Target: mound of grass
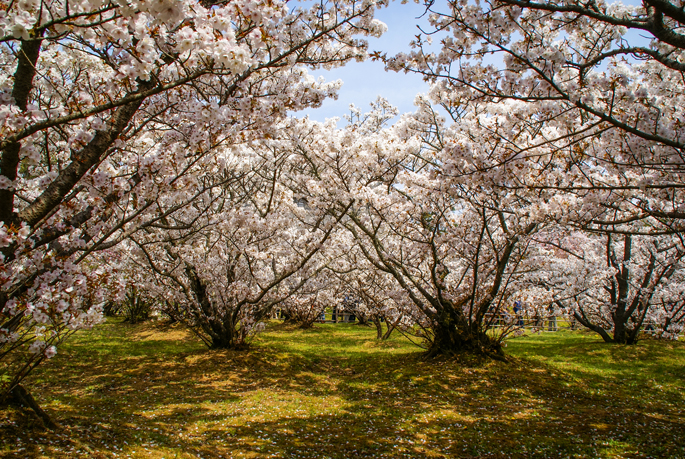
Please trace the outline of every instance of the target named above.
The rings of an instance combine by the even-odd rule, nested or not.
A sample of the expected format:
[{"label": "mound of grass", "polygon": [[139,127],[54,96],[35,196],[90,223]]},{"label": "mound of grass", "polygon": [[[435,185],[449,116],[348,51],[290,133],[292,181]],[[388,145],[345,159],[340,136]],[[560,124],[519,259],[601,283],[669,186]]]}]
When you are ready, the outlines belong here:
[{"label": "mound of grass", "polygon": [[216,458],[491,457],[496,458],[523,457],[685,457],[684,416],[685,344],[644,341],[632,347],[606,345],[590,334],[563,332],[525,336],[511,340],[506,349],[511,357],[510,363],[488,362],[422,361],[420,351],[399,336],[382,343],[375,340],[375,330],[348,324],[319,325],[306,331],[274,324],[258,338],[248,352],[208,351],[185,329],[109,322],[77,336],[59,350],[59,355],[37,370],[27,384],[46,411],[64,426],[59,432],[40,431],[27,414],[11,409],[0,413],[0,457],[45,458]]}]

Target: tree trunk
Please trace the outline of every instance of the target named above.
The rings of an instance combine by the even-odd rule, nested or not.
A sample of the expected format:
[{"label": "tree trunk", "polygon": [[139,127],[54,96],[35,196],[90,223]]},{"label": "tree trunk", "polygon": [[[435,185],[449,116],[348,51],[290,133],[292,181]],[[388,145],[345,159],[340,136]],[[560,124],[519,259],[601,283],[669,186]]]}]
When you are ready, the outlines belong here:
[{"label": "tree trunk", "polygon": [[376,339],[382,339],[383,336],[382,323],[379,318],[375,317],[373,320],[374,324],[375,325],[377,334]]},{"label": "tree trunk", "polygon": [[233,335],[233,333],[215,333],[212,337],[212,343],[210,347],[212,349],[233,349],[237,348]]},{"label": "tree trunk", "polygon": [[197,324],[209,338],[201,337],[205,343],[211,349],[241,349],[245,347],[238,338],[238,333],[236,320],[237,311],[217,314],[217,309],[212,303],[207,292],[207,288],[204,282],[198,275],[194,266],[186,264],[185,270],[189,280],[191,289],[196,298],[200,310],[195,315],[197,319]]},{"label": "tree trunk", "polygon": [[285,324],[294,324],[296,323],[296,319],[292,313],[291,315],[291,312],[287,310],[281,310],[284,325]]},{"label": "tree trunk", "polygon": [[629,318],[615,313],[613,317],[614,323],[614,329],[612,334],[610,334],[600,326],[594,324],[581,315],[575,312],[573,317],[582,325],[600,335],[605,343],[630,344],[636,344],[638,340],[639,327],[632,330],[626,326]]},{"label": "tree trunk", "polygon": [[[43,33],[41,30],[40,36],[27,41],[21,39],[21,46],[17,55],[17,66],[14,76],[14,82],[12,96],[16,105],[22,112],[26,111],[36,72],[36,65],[40,53],[42,42],[41,38]],[[0,175],[4,176],[11,180],[16,180],[20,159],[19,155],[21,147],[20,142],[15,142],[8,145],[4,150],[0,159]],[[17,223],[14,211],[14,203],[15,191],[12,187],[5,189],[0,189],[0,220],[8,226],[13,223]]]},{"label": "tree trunk", "polygon": [[431,358],[440,355],[445,355],[449,356],[464,353],[469,353],[487,356],[495,359],[504,361],[504,354],[500,343],[478,327],[477,324],[470,325],[466,318],[452,308],[444,308],[442,313],[438,317],[433,326],[433,340],[427,352],[426,358]]},{"label": "tree trunk", "polygon": [[355,315],[357,319],[357,325],[366,326],[370,326],[369,320],[368,316],[367,316],[363,314],[355,314]]},{"label": "tree trunk", "polygon": [[386,331],[381,338],[383,340],[388,340],[391,335],[396,327],[398,322],[392,323],[392,324],[386,320],[387,331],[386,329]]},{"label": "tree trunk", "polygon": [[627,340],[627,333],[625,321],[626,318],[619,316],[614,316],[614,321],[613,342],[625,344]]},{"label": "tree trunk", "polygon": [[49,416],[38,404],[30,393],[21,385],[17,384],[11,391],[11,402],[18,405],[30,408],[43,423],[45,427],[55,431],[60,426],[52,420]]}]

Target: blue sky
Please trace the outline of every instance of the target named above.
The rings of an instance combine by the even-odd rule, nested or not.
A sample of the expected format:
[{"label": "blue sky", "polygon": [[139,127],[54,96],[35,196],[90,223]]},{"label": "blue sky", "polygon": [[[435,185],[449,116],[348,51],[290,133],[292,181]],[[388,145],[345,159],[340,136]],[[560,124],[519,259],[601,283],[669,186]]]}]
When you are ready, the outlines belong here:
[{"label": "blue sky", "polygon": [[[316,78],[323,76],[328,82],[340,79],[345,83],[339,92],[338,100],[327,99],[320,108],[301,111],[293,114],[298,117],[306,115],[315,120],[323,121],[327,118],[340,117],[349,113],[349,105],[354,104],[364,112],[368,110],[370,105],[379,95],[385,97],[403,113],[414,111],[413,101],[417,93],[427,92],[428,86],[419,75],[385,72],[383,63],[368,61],[359,63],[354,61],[343,67],[329,71],[319,70],[309,71]],[[428,31],[426,18],[417,19],[424,14],[424,7],[413,3],[402,4],[394,0],[389,6],[377,11],[375,17],[388,25],[388,30],[381,38],[368,38],[370,51],[380,51],[390,55],[409,50],[409,43],[419,32],[415,24],[423,24]]]}]

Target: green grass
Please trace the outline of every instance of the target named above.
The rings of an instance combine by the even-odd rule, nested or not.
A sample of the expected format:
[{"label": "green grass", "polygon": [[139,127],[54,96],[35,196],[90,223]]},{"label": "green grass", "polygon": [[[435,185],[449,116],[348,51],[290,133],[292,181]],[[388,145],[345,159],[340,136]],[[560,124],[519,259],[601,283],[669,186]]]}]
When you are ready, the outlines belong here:
[{"label": "green grass", "polygon": [[35,372],[28,383],[38,402],[64,427],[58,432],[41,431],[28,414],[12,409],[0,413],[0,457],[179,458],[281,457],[285,458],[428,457],[617,457],[685,457],[685,343],[643,341],[632,347],[606,345],[592,335],[575,332],[546,333],[516,338],[508,342],[509,363],[491,362],[422,361],[420,351],[398,335],[386,343],[375,341],[375,330],[347,324],[318,325],[307,331],[275,325],[259,336],[248,352],[208,351],[188,331],[147,324],[136,326],[110,322],[78,335],[60,349],[58,355]]}]

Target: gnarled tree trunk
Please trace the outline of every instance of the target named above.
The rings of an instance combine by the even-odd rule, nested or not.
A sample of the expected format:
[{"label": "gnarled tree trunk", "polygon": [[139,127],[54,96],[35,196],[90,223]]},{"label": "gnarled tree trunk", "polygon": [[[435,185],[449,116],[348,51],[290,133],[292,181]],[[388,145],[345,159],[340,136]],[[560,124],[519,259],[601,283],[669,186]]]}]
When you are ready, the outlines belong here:
[{"label": "gnarled tree trunk", "polygon": [[456,355],[462,353],[469,353],[486,356],[500,360],[504,360],[504,353],[500,342],[482,329],[477,322],[470,323],[463,313],[450,303],[443,303],[443,309],[432,323],[433,339],[428,350],[427,357],[429,358],[439,355]]}]

